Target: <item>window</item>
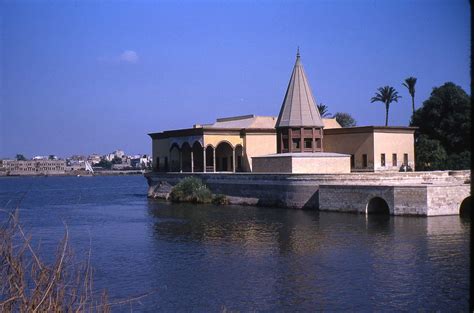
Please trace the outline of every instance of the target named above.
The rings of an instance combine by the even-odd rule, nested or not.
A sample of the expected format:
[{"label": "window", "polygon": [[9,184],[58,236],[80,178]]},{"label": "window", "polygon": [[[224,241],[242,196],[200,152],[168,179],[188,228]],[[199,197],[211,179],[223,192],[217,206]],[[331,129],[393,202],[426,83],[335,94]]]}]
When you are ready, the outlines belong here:
[{"label": "window", "polygon": [[392,166],[397,167],[397,154],[395,153],[393,154],[392,155]]},{"label": "window", "polygon": [[165,170],[168,171],[169,171],[168,164],[168,157],[165,157],[165,163],[164,167],[165,165]]},{"label": "window", "polygon": [[283,139],[283,148],[284,150],[288,150],[288,139]]},{"label": "window", "polygon": [[300,149],[300,139],[293,139],[293,144],[292,148],[295,149]]},{"label": "window", "polygon": [[405,153],[404,156],[404,164],[407,165],[408,165],[408,154]]},{"label": "window", "polygon": [[156,170],[159,171],[160,169],[160,159],[158,156],[156,159]]},{"label": "window", "polygon": [[363,154],[362,156],[362,160],[363,166],[364,168],[368,167],[368,165],[367,154]]},{"label": "window", "polygon": [[305,138],[304,141],[305,149],[312,149],[312,139],[310,138]]},{"label": "window", "polygon": [[385,153],[381,154],[381,166],[384,167],[385,167],[386,164],[385,159],[385,154],[383,154]]},{"label": "window", "polygon": [[355,166],[355,156],[352,154],[351,153],[350,160],[351,168],[354,168]]}]

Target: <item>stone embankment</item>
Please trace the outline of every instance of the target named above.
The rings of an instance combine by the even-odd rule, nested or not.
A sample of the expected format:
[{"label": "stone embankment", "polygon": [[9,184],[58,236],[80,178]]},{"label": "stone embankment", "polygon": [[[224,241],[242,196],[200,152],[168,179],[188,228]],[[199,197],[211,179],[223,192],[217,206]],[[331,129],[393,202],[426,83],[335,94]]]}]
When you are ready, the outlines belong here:
[{"label": "stone embankment", "polygon": [[386,202],[392,215],[419,215],[426,216],[459,214],[459,209],[463,200],[470,196],[470,171],[436,171],[432,172],[399,172],[335,174],[278,174],[244,173],[145,173],[149,186],[148,197],[167,198],[172,186],[186,176],[195,176],[200,178],[213,192],[226,195],[232,203],[236,203],[302,209],[314,209],[366,213],[369,202],[374,198],[381,198]]}]

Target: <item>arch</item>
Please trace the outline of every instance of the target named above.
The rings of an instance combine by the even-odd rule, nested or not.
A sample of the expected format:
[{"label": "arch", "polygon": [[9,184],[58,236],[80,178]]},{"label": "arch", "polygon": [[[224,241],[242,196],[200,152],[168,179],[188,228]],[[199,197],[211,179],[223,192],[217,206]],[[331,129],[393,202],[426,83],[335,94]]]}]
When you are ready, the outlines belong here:
[{"label": "arch", "polygon": [[180,149],[180,148],[178,144],[177,143],[173,143],[170,147],[169,151],[170,151],[174,148],[178,149],[179,151]]},{"label": "arch", "polygon": [[207,145],[206,148],[206,172],[214,172],[214,156],[215,148],[211,145]]},{"label": "arch", "polygon": [[389,205],[388,204],[383,198],[379,197],[374,197],[367,203],[366,210],[366,214],[382,214],[389,215],[390,213]]},{"label": "arch", "polygon": [[468,197],[464,199],[460,205],[459,213],[462,218],[472,218],[472,209],[471,200],[471,196],[468,196]]},{"label": "arch", "polygon": [[233,171],[233,166],[234,162],[233,158],[234,154],[234,149],[232,145],[227,141],[220,141],[215,150],[216,167],[216,171]]},{"label": "arch", "polygon": [[188,142],[184,142],[181,147],[181,170],[184,172],[190,172],[192,171],[191,164],[192,164],[191,159],[191,153],[192,149],[189,143]]},{"label": "arch", "polygon": [[173,144],[170,149],[170,171],[173,172],[179,172],[180,170],[180,155],[181,151],[178,145],[177,144]]},{"label": "arch", "polygon": [[203,148],[200,142],[199,141],[195,141],[192,146],[193,156],[192,154],[193,160],[192,164],[193,166],[193,172],[203,172],[204,170],[204,163]]},{"label": "arch", "polygon": [[234,149],[234,147],[231,142],[230,142],[227,140],[221,140],[216,146],[215,148],[217,149],[218,146],[222,144],[227,144],[232,148],[230,149]]}]

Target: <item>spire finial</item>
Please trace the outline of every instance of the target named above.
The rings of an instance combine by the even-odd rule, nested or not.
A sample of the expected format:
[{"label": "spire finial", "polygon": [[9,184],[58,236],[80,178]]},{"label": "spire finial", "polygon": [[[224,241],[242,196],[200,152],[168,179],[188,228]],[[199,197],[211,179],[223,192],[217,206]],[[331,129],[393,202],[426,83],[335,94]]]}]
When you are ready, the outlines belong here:
[{"label": "spire finial", "polygon": [[300,56],[299,45],[298,47],[297,45],[297,55],[296,55],[298,59]]}]

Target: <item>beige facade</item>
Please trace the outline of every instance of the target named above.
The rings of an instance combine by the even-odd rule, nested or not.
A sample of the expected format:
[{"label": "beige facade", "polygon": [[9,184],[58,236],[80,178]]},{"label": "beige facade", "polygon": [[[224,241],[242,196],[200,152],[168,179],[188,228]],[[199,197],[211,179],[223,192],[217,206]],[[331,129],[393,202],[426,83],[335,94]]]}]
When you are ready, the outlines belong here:
[{"label": "beige facade", "polygon": [[192,128],[151,134],[153,149],[153,167],[159,171],[190,172],[250,172],[252,168],[252,157],[276,152],[276,133],[274,128],[275,118],[262,116],[247,115],[230,118],[218,119],[215,124],[196,125]]},{"label": "beige facade", "polygon": [[256,157],[276,153],[277,148],[276,133],[247,133],[244,138],[245,156],[245,160],[248,164],[247,168],[246,166],[247,171],[252,171],[253,167],[252,162],[253,158]]},{"label": "beige facade", "polygon": [[333,152],[351,154],[351,167],[353,171],[398,171],[402,165],[407,165],[415,170],[414,153],[414,134],[415,128],[403,127],[382,127],[369,126],[365,127],[357,127],[334,129],[329,129],[325,131],[323,144],[325,152]]},{"label": "beige facade", "polygon": [[[219,119],[213,124],[197,125],[193,128],[150,134],[152,138],[153,168],[159,171],[188,172],[254,172],[253,161],[256,157],[274,154],[277,152],[277,137],[275,127],[276,117],[270,117],[249,115],[231,118]],[[404,163],[414,169],[414,128],[402,127],[378,127],[372,126],[343,128],[333,119],[323,119],[324,127],[323,151],[350,155],[350,160],[349,164],[352,171],[398,171]],[[326,173],[331,167],[334,173],[346,172],[345,165],[341,166],[335,163],[332,167],[326,164],[326,159],[319,158],[319,165],[309,161],[292,161],[291,166],[296,171],[300,173],[314,173],[317,168],[320,173]],[[286,172],[288,166],[280,168],[273,170]],[[308,162],[307,166],[301,163]]]},{"label": "beige facade", "polygon": [[350,155],[339,154],[335,153],[323,153],[287,153],[262,156],[253,158],[253,172],[260,173],[287,173],[310,174],[334,174],[349,173],[351,172],[350,163]]}]

